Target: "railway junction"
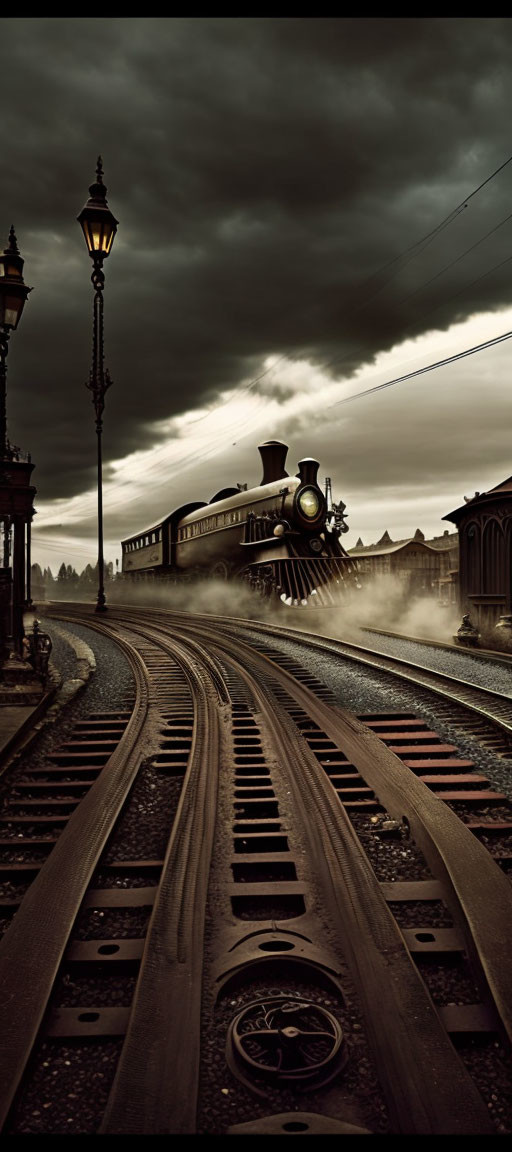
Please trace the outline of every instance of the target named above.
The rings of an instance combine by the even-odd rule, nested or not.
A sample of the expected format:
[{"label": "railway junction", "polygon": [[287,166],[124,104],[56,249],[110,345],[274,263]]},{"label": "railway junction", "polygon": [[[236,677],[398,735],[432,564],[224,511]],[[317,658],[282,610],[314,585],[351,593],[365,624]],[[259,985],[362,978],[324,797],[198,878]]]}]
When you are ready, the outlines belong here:
[{"label": "railway junction", "polygon": [[53,642],[52,660],[62,680],[47,714],[3,755],[0,820],[1,940],[1,1106],[3,1134],[506,1134],[512,1126],[512,1015],[510,862],[512,858],[512,709],[510,658],[369,631],[349,643],[275,624],[275,619],[245,620],[118,605],[99,618],[91,605],[48,604],[42,626]]},{"label": "railway junction", "polygon": [[[498,179],[512,161],[498,156],[489,175],[479,168],[510,102],[497,99],[506,26],[439,21],[380,20],[196,22],[144,19],[82,28],[38,20],[33,44],[27,22],[5,21],[5,81],[18,96],[9,131],[5,211],[13,201],[43,288],[31,344],[9,378],[9,394],[26,420],[41,469],[41,508],[35,509],[34,462],[7,435],[7,356],[30,292],[13,226],[0,258],[0,1129],[3,1135],[507,1135],[512,1130],[512,908],[510,874],[512,855],[512,479],[508,477],[443,516],[458,530],[426,542],[423,533],[346,550],[347,507],[332,485],[367,496],[366,524],[424,505],[427,520],[447,480],[507,457],[495,418],[507,410],[507,372],[497,354],[477,383],[455,366],[512,338],[490,321],[509,304],[509,282],[493,278],[503,266]],[[123,533],[119,584],[104,565],[103,424],[110,379],[104,349],[104,270],[120,224],[108,205],[101,155],[79,221],[92,267],[92,353],[86,386],[94,409],[94,502],[84,419],[71,385],[81,370],[78,270],[61,211],[73,186],[75,164],[99,122],[119,175],[134,153],[139,165],[119,183],[119,212],[128,224],[112,313],[119,383],[108,431],[108,550]],[[375,575],[392,577],[406,606],[422,594],[426,611],[458,606],[458,647],[365,628],[334,640],[328,624]],[[368,409],[364,428],[335,418],[339,406],[453,366],[455,386],[416,394],[417,403]],[[322,451],[327,476],[309,453],[286,466],[288,446],[273,438],[260,445],[260,482],[237,446],[264,429],[268,435],[297,431],[301,451]],[[97,505],[97,603],[80,603],[72,560],[91,555],[92,507]],[[238,617],[212,613],[212,578],[238,603]],[[386,357],[410,342],[423,365],[404,373]],[[40,621],[32,619],[32,576],[51,591]],[[60,115],[74,142],[60,169],[56,149]],[[33,542],[43,562],[62,560],[58,578],[31,561]],[[54,602],[62,569],[70,592],[77,602]],[[222,453],[232,475],[221,478],[213,460]],[[85,598],[95,573],[87,562],[82,589]],[[458,114],[473,100],[468,132]],[[480,155],[472,192],[465,180]]]}]

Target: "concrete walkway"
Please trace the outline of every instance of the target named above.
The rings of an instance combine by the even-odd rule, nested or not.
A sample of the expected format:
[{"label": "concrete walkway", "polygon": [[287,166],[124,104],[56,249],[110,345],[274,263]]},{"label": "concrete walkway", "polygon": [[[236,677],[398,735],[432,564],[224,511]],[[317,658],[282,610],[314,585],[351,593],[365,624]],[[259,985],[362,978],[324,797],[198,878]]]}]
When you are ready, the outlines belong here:
[{"label": "concrete walkway", "polygon": [[[96,666],[94,654],[87,643],[52,620],[51,627],[60,634],[74,651],[76,662],[75,677],[63,681],[57,667],[50,662],[47,678],[44,687],[39,680],[24,681],[28,667],[25,663],[9,661],[6,666],[11,677],[10,684],[5,684],[5,696],[9,693],[21,702],[13,704],[8,700],[0,704],[0,774],[5,770],[14,755],[31,740],[39,729],[44,718],[48,721],[55,720],[58,713],[85,685]],[[13,683],[12,676],[19,667],[19,682]],[[26,705],[21,701],[24,694],[28,697]]]},{"label": "concrete walkway", "polygon": [[29,726],[34,713],[38,712],[38,706],[27,707],[25,706],[0,706],[0,762],[14,742],[19,733]]}]

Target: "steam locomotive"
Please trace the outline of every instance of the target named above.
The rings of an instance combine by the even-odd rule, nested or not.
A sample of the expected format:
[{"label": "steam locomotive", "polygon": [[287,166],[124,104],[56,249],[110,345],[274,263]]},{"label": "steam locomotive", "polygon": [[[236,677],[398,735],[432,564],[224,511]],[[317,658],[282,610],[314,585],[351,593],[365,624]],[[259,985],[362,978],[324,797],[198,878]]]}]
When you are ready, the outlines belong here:
[{"label": "steam locomotive", "polygon": [[239,577],[264,598],[278,597],[286,607],[325,607],[338,602],[348,585],[357,586],[357,566],[340,544],[340,535],[349,530],[345,518],[345,505],[333,503],[330,479],[326,481],[325,495],[317,483],[318,462],[308,457],[299,461],[297,477],[290,477],[285,469],[288,447],[275,440],[258,446],[264,468],[260,486],[247,490],[246,484],[222,489],[208,502],[188,503],[176,509],[159,524],[122,542],[122,570],[125,577],[135,580],[162,579],[180,580],[207,576],[227,579]]}]

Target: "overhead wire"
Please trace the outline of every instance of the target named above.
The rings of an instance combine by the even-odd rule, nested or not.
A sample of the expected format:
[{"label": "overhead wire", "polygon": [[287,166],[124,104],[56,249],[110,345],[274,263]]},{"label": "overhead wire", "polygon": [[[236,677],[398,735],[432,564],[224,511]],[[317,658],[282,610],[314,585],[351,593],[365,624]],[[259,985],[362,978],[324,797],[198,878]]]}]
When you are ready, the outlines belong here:
[{"label": "overhead wire", "polygon": [[[424,251],[465,209],[473,198],[503,170],[512,162],[512,154],[474,189],[432,229],[423,236],[379,268],[357,286],[360,290],[369,285],[394,265],[399,265],[392,275],[377,285],[374,291],[362,301],[356,302],[343,314],[342,319],[347,319],[362,309],[409,263]],[[282,362],[288,359],[288,354],[283,354],[271,365],[246,385],[242,386],[223,402],[190,423],[198,423],[210,416],[212,411],[217,412],[248,393],[263,379],[274,373]],[[324,370],[347,358],[344,354],[343,357],[333,359],[322,366]],[[455,263],[467,254],[487,237],[484,237],[452,263]],[[486,235],[489,236],[510,218],[509,216]],[[413,291],[412,295],[428,285],[428,282]],[[405,296],[401,302],[409,298]]]},{"label": "overhead wire", "polygon": [[376,272],[369,279],[397,263],[410,253],[414,253],[417,248],[422,245],[427,246],[427,241],[430,243],[434,239],[467,207],[470,200],[497,175],[512,161],[512,156],[511,156],[496,169],[475,189],[468,195],[433,229],[427,233],[420,240],[416,242],[397,256],[393,258]]},{"label": "overhead wire", "polygon": [[[482,280],[508,263],[512,260],[512,254],[488,269],[472,280],[466,283],[459,289],[443,300],[440,304],[436,304],[433,308],[428,311],[423,313],[423,319],[427,318],[445,306],[445,304],[454,299],[465,291],[473,287]],[[402,330],[407,331],[417,323],[413,321]]]},{"label": "overhead wire", "polygon": [[[469,202],[502,171],[512,162],[512,154],[474,189],[437,225],[418,240],[383,265],[358,286],[361,290],[377,281],[374,291],[363,300],[356,302],[344,315],[344,320],[363,308],[409,263],[423,252],[467,207]],[[495,338],[402,376],[344,398],[329,407],[333,408],[423,374],[503,342],[511,338],[512,333],[505,333]],[[286,352],[244,386],[238,388],[220,404],[216,405],[189,423],[189,427],[202,422],[214,412],[218,412],[244,396],[266,377],[275,373],[280,364],[288,359]],[[400,303],[415,295],[441,276],[512,218],[512,213],[428,281],[403,298]],[[452,295],[457,295],[512,259],[509,257]],[[212,455],[208,444],[204,451],[194,458],[194,464],[198,464]],[[52,550],[61,550],[61,546],[50,540],[38,544]],[[333,359],[322,366],[323,371],[348,357],[342,356]],[[378,282],[389,268],[394,268],[392,275]],[[168,469],[168,462],[162,461],[162,468],[157,468],[157,473]],[[86,545],[76,544],[77,550],[88,550]],[[431,311],[435,312],[444,305],[438,305]],[[133,499],[129,498],[122,503],[131,503]],[[237,440],[241,436],[237,430]],[[165,450],[163,445],[162,456]]]},{"label": "overhead wire", "polygon": [[386,382],[358,392],[341,399],[328,407],[331,409],[390,387],[395,384],[405,381],[432,371],[439,367],[444,366],[465,358],[487,348],[495,346],[512,338],[512,330],[465,350],[393,379]]},{"label": "overhead wire", "polygon": [[[414,243],[379,268],[357,287],[361,289],[375,280],[384,272],[395,264],[400,265],[390,277],[380,283],[370,295],[362,301],[356,302],[344,313],[341,319],[345,320],[364,308],[404,267],[424,251],[458,216],[468,205],[470,201],[512,161],[512,155],[496,169],[458,204],[439,224]],[[509,216],[494,229],[465,252],[459,259],[470,252],[472,248],[480,243],[512,217]],[[341,358],[334,358],[322,366],[324,370],[347,358],[344,354]],[[430,281],[414,290],[410,295],[414,294],[427,285]],[[276,368],[283,358],[271,367]],[[400,302],[404,302],[409,296],[405,296]],[[408,255],[409,259],[405,260]]]},{"label": "overhead wire", "polygon": [[[426,288],[463,259],[505,224],[512,219],[512,212],[457,257],[446,265],[433,277],[406,294],[396,302],[397,306],[403,304]],[[454,293],[445,298],[428,311],[422,313],[422,321],[442,308],[454,298],[486,277],[509,261],[512,257],[507,257],[506,259],[493,266],[476,278],[466,283]],[[358,353],[367,349],[367,344],[363,343],[358,345],[341,355],[334,358],[322,365],[324,371],[336,364],[341,364],[354,358]],[[415,318],[406,325],[401,328],[401,336],[417,325],[419,321]]]},{"label": "overhead wire", "polygon": [[474,243],[462,253],[447,264],[438,272],[428,280],[398,301],[399,304],[403,303],[429,286],[457,264],[478,247],[486,240],[512,219],[512,212],[502,220]]}]

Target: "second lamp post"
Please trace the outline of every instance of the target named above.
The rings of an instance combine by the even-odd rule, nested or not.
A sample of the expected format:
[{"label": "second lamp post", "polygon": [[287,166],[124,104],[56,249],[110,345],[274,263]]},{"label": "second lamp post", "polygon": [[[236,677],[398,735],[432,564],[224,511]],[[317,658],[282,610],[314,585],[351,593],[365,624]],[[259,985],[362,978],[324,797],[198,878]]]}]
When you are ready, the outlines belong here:
[{"label": "second lamp post", "polygon": [[107,189],[103,182],[102,160],[100,155],[97,162],[96,182],[89,187],[90,197],[77,218],[82,227],[88,250],[93,262],[92,282],[94,287],[93,334],[92,366],[87,386],[91,392],[96,416],[98,487],[98,569],[99,583],[96,612],[107,611],[105,600],[104,581],[103,533],[102,474],[102,449],[101,445],[102,423],[106,392],[112,383],[108,371],[104,367],[103,320],[103,294],[104,284],[103,261],[111,251],[118,223],[108,207],[106,196]]}]

